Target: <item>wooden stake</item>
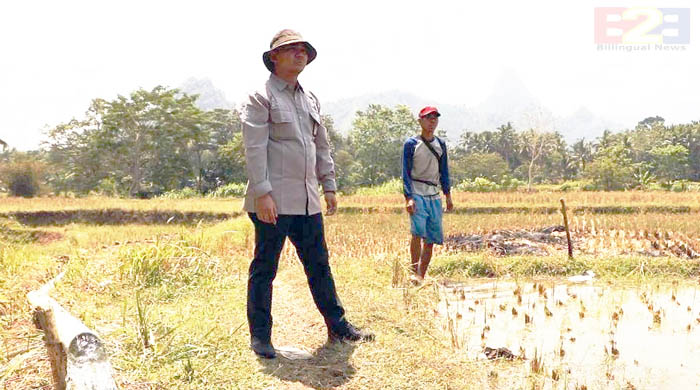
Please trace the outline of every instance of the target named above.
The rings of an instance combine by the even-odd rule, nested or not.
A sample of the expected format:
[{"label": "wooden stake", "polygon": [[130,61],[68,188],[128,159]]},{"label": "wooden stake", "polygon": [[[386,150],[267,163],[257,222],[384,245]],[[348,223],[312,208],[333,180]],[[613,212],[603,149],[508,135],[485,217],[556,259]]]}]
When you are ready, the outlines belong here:
[{"label": "wooden stake", "polygon": [[568,257],[573,260],[573,248],[570,233],[568,222],[565,200],[562,197],[560,200],[561,206],[562,204],[561,210],[563,217],[565,230],[566,232],[568,248]]}]

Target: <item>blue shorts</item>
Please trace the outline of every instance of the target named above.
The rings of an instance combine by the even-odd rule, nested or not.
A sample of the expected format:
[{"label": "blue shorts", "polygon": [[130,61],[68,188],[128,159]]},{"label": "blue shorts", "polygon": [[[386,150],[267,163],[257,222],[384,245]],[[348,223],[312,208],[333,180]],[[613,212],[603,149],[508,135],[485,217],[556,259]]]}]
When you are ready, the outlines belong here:
[{"label": "blue shorts", "polygon": [[426,243],[439,244],[443,243],[442,215],[443,213],[440,195],[425,197],[413,194],[416,209],[414,214],[410,216],[411,226],[411,234],[423,238]]}]

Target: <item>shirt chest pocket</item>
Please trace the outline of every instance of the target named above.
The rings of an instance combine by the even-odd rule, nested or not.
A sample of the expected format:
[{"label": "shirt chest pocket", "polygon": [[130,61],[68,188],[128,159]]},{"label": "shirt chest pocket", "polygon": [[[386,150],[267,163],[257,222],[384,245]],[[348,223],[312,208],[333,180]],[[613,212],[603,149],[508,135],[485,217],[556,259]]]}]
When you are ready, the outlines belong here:
[{"label": "shirt chest pocket", "polygon": [[296,127],[294,123],[294,116],[291,111],[278,108],[272,108],[270,111],[271,128],[270,129],[270,138],[277,140],[287,140],[296,138],[297,134]]}]

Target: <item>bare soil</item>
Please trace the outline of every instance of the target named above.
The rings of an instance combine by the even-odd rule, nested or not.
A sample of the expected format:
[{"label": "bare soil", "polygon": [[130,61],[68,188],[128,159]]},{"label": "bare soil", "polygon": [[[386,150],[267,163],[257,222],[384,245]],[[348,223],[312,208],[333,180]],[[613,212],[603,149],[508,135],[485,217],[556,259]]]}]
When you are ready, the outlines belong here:
[{"label": "bare soil", "polygon": [[[700,242],[681,233],[665,231],[651,231],[645,230],[635,231],[615,230],[601,231],[590,230],[571,232],[571,236],[574,253],[596,255],[642,255],[654,257],[667,256],[689,259],[695,259],[700,258]],[[536,230],[515,229],[501,230],[495,230],[484,234],[472,233],[457,234],[446,237],[445,241],[446,249],[453,251],[465,251],[469,252],[485,250],[497,256],[525,255],[544,256],[567,250],[567,241],[564,227],[556,225]]]}]

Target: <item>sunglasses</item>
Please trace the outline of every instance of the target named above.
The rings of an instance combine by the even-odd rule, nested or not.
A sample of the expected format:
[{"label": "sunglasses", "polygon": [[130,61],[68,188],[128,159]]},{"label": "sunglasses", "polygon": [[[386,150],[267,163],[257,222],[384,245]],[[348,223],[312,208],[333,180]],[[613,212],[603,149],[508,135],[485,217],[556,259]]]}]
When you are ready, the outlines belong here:
[{"label": "sunglasses", "polygon": [[422,117],[422,118],[427,119],[436,119],[440,116],[439,115],[438,113],[431,113]]}]

